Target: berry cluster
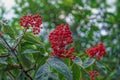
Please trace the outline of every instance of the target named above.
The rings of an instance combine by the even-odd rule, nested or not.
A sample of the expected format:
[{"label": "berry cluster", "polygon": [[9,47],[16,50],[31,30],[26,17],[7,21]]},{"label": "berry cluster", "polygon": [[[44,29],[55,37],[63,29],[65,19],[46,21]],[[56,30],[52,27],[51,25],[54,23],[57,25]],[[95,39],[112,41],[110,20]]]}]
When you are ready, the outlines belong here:
[{"label": "berry cluster", "polygon": [[90,76],[91,80],[96,80],[95,77],[96,75],[97,77],[99,73],[97,72],[99,71],[89,71],[88,73]]},{"label": "berry cluster", "polygon": [[99,61],[104,55],[105,57],[106,51],[103,43],[102,42],[98,44],[98,45],[86,50],[86,52],[91,58],[95,56],[96,56],[96,57]]},{"label": "berry cluster", "polygon": [[52,31],[49,36],[49,40],[52,45],[53,52],[50,54],[53,56],[58,56],[64,58],[70,58],[71,60],[75,58],[76,57],[72,54],[74,51],[74,47],[72,47],[69,49],[68,50],[67,45],[71,44],[72,42],[73,44],[72,34],[69,28],[68,24],[64,25],[63,24],[58,26],[57,25],[56,30]]},{"label": "berry cluster", "polygon": [[32,28],[32,30],[34,34],[39,34],[40,32],[40,25],[42,24],[42,20],[40,15],[38,14],[34,15],[26,15],[21,18],[20,19],[20,25],[27,29],[29,29],[30,25]]}]

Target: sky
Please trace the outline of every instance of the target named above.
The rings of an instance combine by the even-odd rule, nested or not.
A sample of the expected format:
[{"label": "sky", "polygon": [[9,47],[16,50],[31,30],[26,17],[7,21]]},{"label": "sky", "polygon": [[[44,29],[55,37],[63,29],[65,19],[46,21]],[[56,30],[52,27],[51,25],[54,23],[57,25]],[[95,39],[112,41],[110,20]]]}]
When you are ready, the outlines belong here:
[{"label": "sky", "polygon": [[14,0],[0,0],[0,1],[4,6],[6,8],[7,12],[4,16],[6,20],[7,18],[9,20],[13,17],[15,17],[14,12],[11,8],[13,8],[11,7],[15,5],[15,4]]}]

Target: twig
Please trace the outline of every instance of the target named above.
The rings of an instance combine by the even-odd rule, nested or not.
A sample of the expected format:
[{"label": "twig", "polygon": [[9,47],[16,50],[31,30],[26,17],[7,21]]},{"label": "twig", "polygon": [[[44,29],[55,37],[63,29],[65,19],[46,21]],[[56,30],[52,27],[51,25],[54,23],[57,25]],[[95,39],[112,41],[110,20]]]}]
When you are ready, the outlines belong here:
[{"label": "twig", "polygon": [[6,57],[10,56],[10,54],[6,54],[4,55],[0,55],[0,58]]},{"label": "twig", "polygon": [[33,79],[30,74],[26,73],[28,72],[23,71],[26,75],[26,76],[30,78],[30,80],[34,80]]},{"label": "twig", "polygon": [[18,42],[14,47],[13,49],[17,49],[16,48],[19,44],[23,38],[27,30],[26,28]]},{"label": "twig", "polygon": [[9,71],[6,72],[7,74],[11,79],[11,80],[15,80],[13,74]]},{"label": "twig", "polygon": [[31,68],[30,68],[27,70],[25,71],[28,72],[32,70],[35,70],[36,68],[36,64]]},{"label": "twig", "polygon": [[[29,79],[30,77],[30,80],[33,80],[31,76],[24,70],[24,68],[21,63],[18,57],[17,56],[16,52],[16,48],[13,48],[10,46],[2,35],[1,33],[0,36],[1,40],[2,39],[9,49],[10,51],[11,49],[11,51],[14,55],[16,58],[17,62],[18,62],[21,69],[25,74]],[[20,40],[21,42],[22,37]],[[20,42],[17,44],[18,45]],[[25,30],[25,32],[26,32],[26,31]]]},{"label": "twig", "polygon": [[16,64],[12,64],[9,66],[20,69],[22,68],[18,65]]},{"label": "twig", "polygon": [[26,72],[20,61],[15,52],[16,50],[17,49],[13,49],[13,52],[19,64],[20,68],[25,74],[29,79],[30,77],[30,80],[33,80],[31,76]]},{"label": "twig", "polygon": [[0,36],[0,37],[4,42],[11,51],[11,48],[9,44],[7,42],[2,35],[1,33]]}]

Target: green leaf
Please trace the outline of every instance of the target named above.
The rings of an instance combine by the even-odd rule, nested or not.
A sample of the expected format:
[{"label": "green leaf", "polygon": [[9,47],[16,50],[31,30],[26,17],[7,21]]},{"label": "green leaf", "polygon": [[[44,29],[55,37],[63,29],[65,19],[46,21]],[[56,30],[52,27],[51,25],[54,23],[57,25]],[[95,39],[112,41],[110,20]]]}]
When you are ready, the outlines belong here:
[{"label": "green leaf", "polygon": [[65,58],[63,59],[67,66],[70,67],[71,63],[70,65],[71,61],[71,60],[67,58]]},{"label": "green leaf", "polygon": [[92,0],[90,5],[92,8],[96,8],[99,7],[100,4],[96,1],[98,0]]},{"label": "green leaf", "polygon": [[84,6],[83,2],[81,1],[83,0],[74,0],[75,2],[81,6]]},{"label": "green leaf", "polygon": [[1,58],[0,59],[0,64],[7,64],[6,59],[7,61],[7,57],[3,57]]},{"label": "green leaf", "polygon": [[0,71],[0,80],[8,80],[6,76],[6,73],[4,71]]},{"label": "green leaf", "polygon": [[44,45],[39,38],[30,33],[26,33],[24,37],[24,39],[28,41],[29,42],[37,44],[35,43],[37,43],[42,46]]},{"label": "green leaf", "polygon": [[1,23],[0,26],[0,32],[2,28],[2,27]]},{"label": "green leaf", "polygon": [[[18,69],[18,68],[14,66],[11,64],[7,64],[7,66],[6,64],[4,68],[2,68],[3,71],[6,71]],[[0,69],[0,70],[1,70],[2,69]]]},{"label": "green leaf", "polygon": [[99,27],[94,25],[92,27],[93,33],[95,31],[99,31]]},{"label": "green leaf", "polygon": [[0,41],[0,49],[2,49],[6,48],[5,44],[4,43]]},{"label": "green leaf", "polygon": [[81,67],[83,67],[82,64],[83,64],[81,58],[77,57],[72,61]]},{"label": "green leaf", "polygon": [[1,52],[6,53],[7,53],[7,50],[5,45],[1,40],[0,43],[0,52],[3,53]]},{"label": "green leaf", "polygon": [[20,60],[25,67],[29,68],[33,65],[32,64],[31,60],[27,58],[24,54],[20,54]]},{"label": "green leaf", "polygon": [[81,73],[80,67],[76,64],[75,63],[72,67],[72,71],[73,79],[76,80],[81,80],[80,77],[80,71]]},{"label": "green leaf", "polygon": [[82,66],[84,67],[82,68],[86,68],[92,65],[95,61],[95,59],[91,58],[87,58],[84,62]]},{"label": "green leaf", "polygon": [[3,31],[6,35],[7,33],[11,38],[15,38],[15,34],[13,29],[9,26],[3,26]]},{"label": "green leaf", "polygon": [[67,78],[67,80],[72,80],[72,76],[71,72],[67,66],[60,58],[56,57],[52,57],[47,60],[47,61],[49,65],[57,71],[59,72]]},{"label": "green leaf", "polygon": [[98,62],[96,62],[96,64],[98,67],[99,68],[106,74],[107,74],[107,68],[105,66]]},{"label": "green leaf", "polygon": [[112,70],[108,76],[106,76],[106,80],[111,80],[111,79],[117,72],[117,70],[113,70],[113,72]]},{"label": "green leaf", "polygon": [[20,72],[16,78],[16,80],[27,80],[25,79],[26,75],[23,73],[25,72]]},{"label": "green leaf", "polygon": [[51,79],[58,80],[59,80],[58,75],[54,73],[50,73],[49,78],[51,80]]},{"label": "green leaf", "polygon": [[35,80],[48,80],[50,72],[50,66],[47,64],[45,64],[41,66],[38,70],[35,77]]},{"label": "green leaf", "polygon": [[[38,67],[43,65],[46,61],[47,58],[48,60],[48,57],[42,56],[39,54],[33,54],[34,59],[35,61],[38,65]],[[36,69],[33,77],[35,77],[36,73],[39,71],[37,70]]]},{"label": "green leaf", "polygon": [[28,49],[23,52],[24,54],[29,53],[39,53],[41,51],[37,51],[32,49]]}]

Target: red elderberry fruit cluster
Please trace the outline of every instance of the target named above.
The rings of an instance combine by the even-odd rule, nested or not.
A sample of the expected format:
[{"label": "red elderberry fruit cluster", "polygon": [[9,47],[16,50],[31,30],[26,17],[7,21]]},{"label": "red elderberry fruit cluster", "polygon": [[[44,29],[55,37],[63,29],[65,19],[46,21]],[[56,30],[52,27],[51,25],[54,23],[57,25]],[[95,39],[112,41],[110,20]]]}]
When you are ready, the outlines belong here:
[{"label": "red elderberry fruit cluster", "polygon": [[86,50],[86,52],[90,57],[91,58],[95,56],[96,56],[96,57],[99,61],[104,55],[105,57],[106,51],[106,50],[103,43],[101,41],[98,45]]},{"label": "red elderberry fruit cluster", "polygon": [[27,29],[29,29],[29,27],[32,27],[32,30],[34,34],[39,34],[40,32],[40,27],[42,23],[42,20],[40,15],[38,14],[34,15],[26,15],[21,18],[20,19],[20,26],[22,26]]},{"label": "red elderberry fruit cluster", "polygon": [[53,49],[53,53],[52,51],[51,56],[58,56],[62,58],[70,58],[71,60],[75,58],[76,57],[72,54],[74,51],[74,47],[72,47],[69,49],[66,47],[70,44],[73,43],[72,34],[69,28],[69,25],[68,24],[64,25],[63,24],[58,26],[57,25],[56,30],[54,30],[50,33],[49,38],[50,43],[52,44],[51,48]]},{"label": "red elderberry fruit cluster", "polygon": [[96,75],[97,77],[99,73],[97,72],[99,71],[89,71],[88,73],[90,76],[91,80],[96,80],[95,77]]}]

